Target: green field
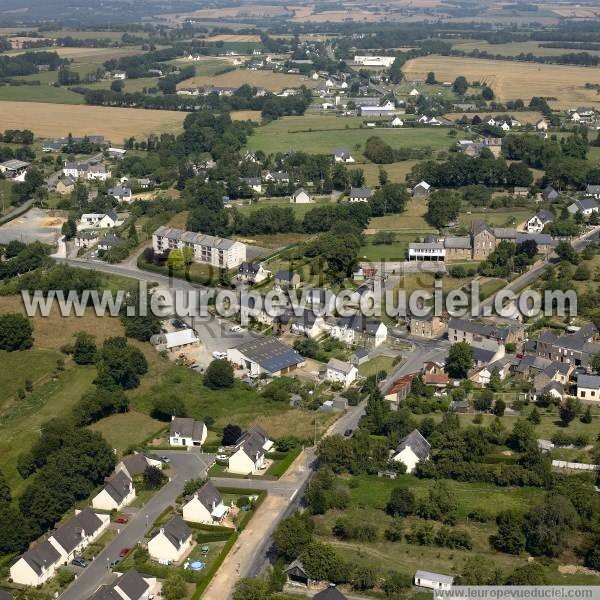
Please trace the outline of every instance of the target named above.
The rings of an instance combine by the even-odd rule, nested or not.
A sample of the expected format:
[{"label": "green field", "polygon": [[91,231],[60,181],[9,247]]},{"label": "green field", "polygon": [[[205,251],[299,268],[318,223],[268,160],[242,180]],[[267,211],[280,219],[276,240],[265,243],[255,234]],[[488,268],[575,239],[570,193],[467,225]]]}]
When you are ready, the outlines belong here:
[{"label": "green field", "polygon": [[[554,56],[578,53],[578,49],[552,48],[544,48],[540,46],[541,42],[536,41],[514,42],[499,44],[490,44],[485,40],[453,40],[453,49],[469,52],[475,50],[485,51],[491,54],[497,54],[505,56],[516,56],[522,53],[526,55],[530,53],[537,56]],[[582,50],[592,55],[600,56],[600,51],[594,50]]]},{"label": "green field", "polygon": [[473,208],[461,211],[459,218],[459,224],[470,229],[472,223],[479,221],[484,221],[493,226],[498,227],[515,227],[524,222],[535,212],[535,209],[511,208],[507,208],[496,210],[477,209]]},{"label": "green field", "polygon": [[93,424],[90,429],[100,432],[110,446],[122,453],[128,446],[140,444],[145,441],[148,437],[165,427],[165,423],[156,420],[145,414],[135,411],[131,411],[126,413],[121,413],[109,416]]},{"label": "green field", "polygon": [[397,129],[360,127],[364,119],[357,117],[347,118],[328,116],[311,115],[300,117],[284,117],[256,129],[248,139],[247,148],[252,151],[262,149],[266,154],[299,150],[309,153],[331,154],[336,148],[347,147],[358,161],[361,157],[361,152],[368,137],[377,136],[395,148],[422,148],[429,147],[435,150],[449,147],[448,129],[443,128],[435,129],[413,128]]},{"label": "green field", "polygon": [[[359,253],[359,257],[364,260],[371,261],[380,261],[384,260],[401,261],[405,260],[407,255],[408,241],[404,240],[402,241],[397,241],[392,244],[379,244],[367,243],[360,248]],[[367,236],[367,241],[370,236]]]},{"label": "green field", "polygon": [[84,104],[84,97],[65,88],[43,85],[37,86],[0,86],[0,101],[40,102],[59,104]]},{"label": "green field", "polygon": [[184,58],[176,59],[167,62],[179,67],[194,66],[196,72],[196,76],[211,76],[223,69],[231,66],[231,62],[223,59],[207,57],[206,59],[199,61],[191,61]]},{"label": "green field", "polygon": [[365,377],[379,373],[382,370],[389,374],[392,370],[394,365],[394,358],[387,356],[378,356],[359,366],[359,374]]},{"label": "green field", "polygon": [[[14,401],[9,407],[4,409],[0,427],[0,466],[5,474],[14,494],[18,494],[23,481],[16,470],[17,458],[30,447],[39,436],[39,428],[46,421],[59,415],[66,415],[81,397],[91,386],[96,374],[95,368],[70,366],[55,379],[49,379],[34,387],[33,391],[22,400]],[[14,377],[23,379],[38,370],[39,351],[32,350],[30,356],[20,352],[21,362],[12,370],[2,369],[3,384]],[[47,351],[49,361],[51,354],[55,366],[58,353]]]}]

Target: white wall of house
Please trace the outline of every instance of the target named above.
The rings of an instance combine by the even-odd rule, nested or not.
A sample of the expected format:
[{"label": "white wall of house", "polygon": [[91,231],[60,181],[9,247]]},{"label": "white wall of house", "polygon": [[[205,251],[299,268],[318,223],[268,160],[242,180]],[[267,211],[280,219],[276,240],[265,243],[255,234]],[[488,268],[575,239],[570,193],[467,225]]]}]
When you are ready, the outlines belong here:
[{"label": "white wall of house", "polygon": [[596,388],[586,388],[582,386],[577,386],[577,397],[584,400],[593,401],[597,402],[600,401],[600,390]]},{"label": "white wall of house", "polygon": [[182,508],[182,514],[184,521],[196,523],[209,524],[213,524],[213,519],[211,513],[198,498],[195,494]]},{"label": "white wall of house", "polygon": [[440,589],[443,590],[449,590],[452,584],[435,581],[432,579],[421,577],[415,577],[415,585],[426,588],[434,590]]},{"label": "white wall of house", "polygon": [[352,369],[347,373],[338,370],[333,368],[328,367],[326,373],[326,380],[337,383],[341,383],[345,388],[352,384],[355,381],[358,374],[356,367],[352,366]]},{"label": "white wall of house", "polygon": [[136,495],[135,489],[132,484],[129,494],[125,497],[121,503],[117,503],[113,497],[103,488],[92,500],[92,508],[100,510],[116,510],[118,511],[127,506],[135,499]]},{"label": "white wall of house", "polygon": [[261,469],[264,465],[264,455],[261,455],[256,461],[249,457],[244,450],[241,448],[229,457],[228,466],[228,472],[245,475],[254,473]]},{"label": "white wall of house", "polygon": [[41,575],[38,575],[22,557],[16,563],[11,566],[10,571],[10,577],[14,583],[33,587],[41,585],[53,577],[56,571],[57,565],[51,565],[46,569],[44,569]]},{"label": "white wall of house", "polygon": [[403,463],[406,467],[406,473],[412,473],[415,469],[420,460],[418,456],[414,453],[410,447],[406,447],[400,452],[393,456],[394,461]]},{"label": "white wall of house", "polygon": [[191,548],[192,542],[192,536],[190,535],[186,541],[182,544],[180,548],[176,548],[164,534],[162,530],[148,542],[148,549],[151,560],[152,559],[162,563],[168,563],[177,562],[183,558],[188,553]]}]

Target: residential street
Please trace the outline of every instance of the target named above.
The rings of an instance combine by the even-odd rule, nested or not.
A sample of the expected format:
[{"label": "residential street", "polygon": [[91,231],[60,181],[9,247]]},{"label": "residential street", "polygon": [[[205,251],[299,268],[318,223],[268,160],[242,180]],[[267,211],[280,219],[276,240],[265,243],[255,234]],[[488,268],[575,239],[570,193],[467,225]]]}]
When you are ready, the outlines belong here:
[{"label": "residential street", "polygon": [[[294,490],[289,496],[270,494],[253,517],[232,548],[228,557],[214,577],[204,594],[203,598],[207,600],[226,600],[231,597],[235,583],[240,577],[253,576],[261,572],[268,562],[272,534],[281,520],[298,508],[304,489],[313,471],[315,464],[315,448],[307,448],[301,453],[282,478],[277,482],[273,482],[273,486],[289,486],[290,491]],[[329,428],[325,435],[343,434],[347,429],[355,429],[364,411],[364,402],[356,407],[352,407]],[[264,482],[269,490],[269,484]]]},{"label": "residential street", "polygon": [[61,596],[62,600],[82,600],[88,597],[101,585],[114,580],[115,576],[109,568],[110,562],[119,558],[119,552],[124,548],[133,548],[144,536],[147,530],[166,507],[174,503],[176,498],[182,493],[185,482],[189,479],[201,476],[206,473],[206,467],[212,455],[200,455],[195,452],[167,451],[163,453],[171,459],[171,481],[155,494],[144,507],[131,516],[129,522],[121,529],[119,533],[97,557],[79,574],[75,580]]}]

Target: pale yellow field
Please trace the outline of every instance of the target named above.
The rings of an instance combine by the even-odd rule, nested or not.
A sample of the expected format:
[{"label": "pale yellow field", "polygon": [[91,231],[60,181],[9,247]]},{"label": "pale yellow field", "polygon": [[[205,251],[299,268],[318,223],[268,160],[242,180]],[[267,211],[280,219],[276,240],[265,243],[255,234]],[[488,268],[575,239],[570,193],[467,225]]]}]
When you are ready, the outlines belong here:
[{"label": "pale yellow field", "polygon": [[259,122],[261,121],[261,111],[245,110],[240,110],[238,111],[232,111],[230,114],[232,120],[236,121],[240,121],[249,120]]},{"label": "pale yellow field", "polygon": [[598,82],[600,78],[600,69],[585,67],[472,59],[431,55],[410,60],[405,65],[403,70],[407,78],[424,78],[429,71],[434,71],[438,79],[453,80],[458,76],[463,75],[470,81],[480,81],[492,87],[498,99],[504,101],[520,98],[527,101],[533,96],[553,97],[557,99],[549,101],[550,105],[557,108],[565,108],[585,104],[600,105],[600,97],[594,89],[585,89],[586,82]]},{"label": "pale yellow field", "polygon": [[282,16],[287,14],[287,10],[285,7],[273,5],[243,4],[241,6],[209,9],[202,9],[188,13],[186,13],[186,17],[191,17],[195,19],[217,19],[225,17],[230,18],[251,16],[249,17],[266,16],[270,17],[277,16]]},{"label": "pale yellow field", "polygon": [[29,128],[39,137],[48,137],[65,135],[70,132],[75,135],[101,134],[116,144],[120,144],[126,138],[132,136],[141,137],[150,133],[175,132],[182,130],[182,123],[187,113],[174,111],[135,109],[80,105],[68,105],[26,102],[0,101],[0,130],[15,128]]},{"label": "pale yellow field", "polygon": [[220,34],[207,38],[207,41],[212,42],[222,41],[223,42],[260,42],[260,36],[256,35],[250,35],[234,34],[228,35],[224,34]]},{"label": "pale yellow field", "polygon": [[[130,48],[96,48],[74,47],[52,47],[44,50],[55,52],[61,57],[70,59],[76,62],[103,62],[107,60],[116,59],[127,56],[142,54],[142,50]],[[36,49],[31,50],[21,49],[7,52],[6,54],[13,56],[27,52],[36,51]]]},{"label": "pale yellow field", "polygon": [[275,73],[268,71],[253,71],[245,69],[238,69],[217,76],[209,75],[201,75],[186,80],[178,84],[178,88],[184,88],[210,86],[225,87],[239,87],[245,84],[258,87],[263,87],[269,90],[276,92],[280,91],[285,88],[291,88],[303,85],[307,87],[314,87],[318,82],[299,75],[291,75],[280,73]]}]

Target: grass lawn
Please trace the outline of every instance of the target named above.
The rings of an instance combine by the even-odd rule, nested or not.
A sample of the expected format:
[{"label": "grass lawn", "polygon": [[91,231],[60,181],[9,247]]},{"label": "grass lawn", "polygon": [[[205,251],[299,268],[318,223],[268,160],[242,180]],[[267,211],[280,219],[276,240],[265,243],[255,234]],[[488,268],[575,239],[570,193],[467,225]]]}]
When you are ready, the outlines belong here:
[{"label": "grass lawn", "polygon": [[136,411],[130,411],[130,412],[112,415],[101,420],[90,426],[90,429],[100,432],[109,444],[118,451],[122,453],[128,446],[141,443],[147,438],[156,432],[165,427],[165,423],[154,419],[147,415]]},{"label": "grass lawn", "polygon": [[354,154],[356,159],[362,158],[360,153],[368,137],[377,136],[395,148],[422,148],[429,147],[435,150],[445,148],[450,144],[446,129],[405,128],[407,129],[372,128],[360,127],[363,121],[361,117],[347,118],[330,116],[313,115],[298,117],[284,117],[256,129],[248,139],[247,148],[252,151],[261,150],[267,153],[285,152],[300,148],[305,152],[319,154],[331,154],[335,148],[346,147]]},{"label": "grass lawn", "polygon": [[12,352],[0,351],[0,363],[2,367],[0,374],[0,386],[3,392],[0,401],[0,423],[3,419],[5,410],[10,410],[11,406],[15,401],[14,397],[19,389],[24,389],[26,380],[32,381],[35,389],[37,384],[46,381],[56,368],[57,360],[63,356],[57,351],[32,349],[23,351]]},{"label": "grass lawn", "polygon": [[393,367],[394,358],[387,356],[378,356],[359,366],[359,374],[365,377],[376,374],[383,370],[390,374]]},{"label": "grass lawn", "polygon": [[[17,458],[31,446],[39,436],[40,426],[46,421],[54,417],[67,414],[85,392],[89,390],[96,375],[96,370],[92,367],[67,366],[66,370],[57,378],[41,385],[16,406],[14,410],[0,422],[0,466],[5,474],[14,494],[18,495],[23,481],[16,470]],[[29,364],[33,370],[37,352],[32,355],[32,361],[23,359],[21,366],[26,372]]]},{"label": "grass lawn", "polygon": [[474,208],[461,211],[459,218],[460,225],[470,229],[473,223],[479,221],[484,221],[493,226],[500,227],[505,226],[510,227],[514,227],[526,221],[535,210],[534,209],[512,208],[508,208],[496,210],[489,210],[478,208]]},{"label": "grass lawn", "polygon": [[405,161],[381,165],[370,163],[362,164],[360,167],[364,172],[367,185],[372,186],[378,185],[379,181],[379,177],[380,167],[384,169],[388,175],[389,181],[397,183],[405,183],[406,175],[409,174],[413,166],[419,162],[415,160],[407,160]]},{"label": "grass lawn", "polygon": [[402,232],[410,234],[410,241],[414,240],[417,236],[438,232],[425,219],[425,215],[427,211],[427,206],[426,201],[422,200],[411,199],[407,204],[406,209],[403,213],[389,214],[382,217],[376,217],[371,219],[366,233],[371,234],[380,231],[387,231]]},{"label": "grass lawn", "polygon": [[363,260],[372,261],[382,261],[386,260],[397,261],[401,261],[405,260],[407,255],[408,241],[398,241],[391,244],[374,244],[369,242],[361,247],[358,254]]},{"label": "grass lawn", "polygon": [[14,86],[2,85],[0,88],[0,101],[38,102],[60,104],[84,104],[84,97],[65,88],[44,85],[36,86]]},{"label": "grass lawn", "polygon": [[244,427],[254,423],[261,425],[274,439],[286,435],[294,435],[301,438],[312,439],[315,417],[317,421],[317,432],[322,433],[331,421],[333,416],[295,409],[290,409],[287,403],[279,403],[266,400],[254,390],[237,381],[232,389],[212,390],[203,386],[201,376],[184,367],[172,366],[159,378],[153,378],[154,384],[146,393],[133,397],[133,404],[136,409],[146,413],[150,412],[154,399],[162,397],[178,397],[185,403],[188,415],[197,419],[205,419],[211,416],[215,421],[215,426],[210,428],[217,431],[229,423],[234,423]]}]

